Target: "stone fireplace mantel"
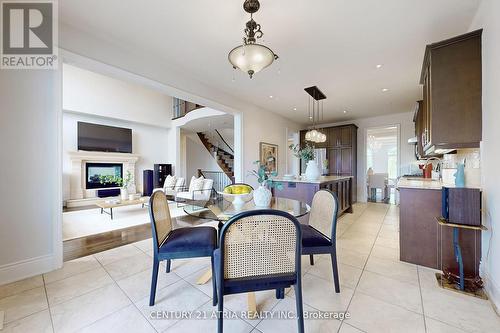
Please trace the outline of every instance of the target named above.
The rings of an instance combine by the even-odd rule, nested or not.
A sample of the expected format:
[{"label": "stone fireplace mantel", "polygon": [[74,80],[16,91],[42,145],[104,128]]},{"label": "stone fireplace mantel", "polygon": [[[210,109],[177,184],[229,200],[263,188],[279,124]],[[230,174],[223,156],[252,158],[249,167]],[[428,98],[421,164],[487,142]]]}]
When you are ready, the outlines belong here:
[{"label": "stone fireplace mantel", "polygon": [[[135,179],[135,165],[139,158],[139,155],[126,153],[101,152],[81,151],[73,151],[68,153],[71,163],[70,188],[70,200],[78,200],[96,197],[96,189],[86,189],[85,172],[85,166],[87,162],[94,163],[122,163],[124,176],[129,170]],[[129,188],[129,194],[136,194],[135,181],[133,183]]]}]

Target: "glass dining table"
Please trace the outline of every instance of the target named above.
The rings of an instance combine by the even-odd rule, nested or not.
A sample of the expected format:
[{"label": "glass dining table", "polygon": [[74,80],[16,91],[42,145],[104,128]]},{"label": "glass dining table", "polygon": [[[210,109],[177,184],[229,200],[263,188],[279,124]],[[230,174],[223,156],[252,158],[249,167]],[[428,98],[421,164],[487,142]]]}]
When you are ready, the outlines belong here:
[{"label": "glass dining table", "polygon": [[[241,206],[235,206],[230,202],[225,200],[220,194],[211,198],[207,201],[188,201],[183,207],[185,214],[202,219],[207,219],[219,221],[221,225],[228,220],[239,213],[259,209],[262,207],[256,207],[252,199]],[[310,209],[309,205],[300,201],[286,198],[272,197],[270,206],[266,208],[284,211],[297,218],[308,214]]]},{"label": "glass dining table", "polygon": [[[224,223],[239,213],[258,209],[262,209],[255,206],[253,199],[240,206],[235,206],[230,202],[225,200],[222,195],[218,194],[213,196],[208,201],[186,201],[183,207],[185,213],[190,216],[198,218],[218,221],[218,227],[221,228]],[[309,213],[310,209],[309,205],[303,202],[297,200],[277,197],[273,197],[268,208],[287,212],[297,218],[304,216]],[[248,309],[249,317],[257,313],[257,308],[255,294],[253,291],[248,294]],[[197,280],[197,284],[205,284],[212,278],[212,273],[210,269]]]}]

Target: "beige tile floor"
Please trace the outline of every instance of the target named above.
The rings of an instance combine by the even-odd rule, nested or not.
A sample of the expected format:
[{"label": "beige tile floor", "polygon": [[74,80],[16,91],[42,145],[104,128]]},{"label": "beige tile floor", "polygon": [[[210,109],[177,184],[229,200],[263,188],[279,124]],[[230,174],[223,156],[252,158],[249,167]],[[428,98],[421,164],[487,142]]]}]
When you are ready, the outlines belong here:
[{"label": "beige tile floor", "polygon": [[[399,261],[398,236],[398,207],[372,203],[355,205],[355,213],[343,216],[338,223],[338,251],[341,286],[341,294],[334,293],[329,257],[317,256],[315,266],[310,266],[307,258],[303,257],[303,294],[305,311],[348,311],[351,317],[343,321],[332,319],[306,320],[306,332],[430,332],[500,332],[500,320],[488,302],[440,289],[436,284],[433,270]],[[152,308],[148,306],[151,266],[151,239],[68,262],[59,270],[0,287],[0,312],[5,311],[4,328],[1,332],[180,332],[216,332],[215,319],[175,318],[160,320],[151,319],[151,311],[201,311],[194,314],[209,313],[215,309],[211,304],[211,284],[196,285],[196,280],[209,266],[209,259],[178,260],[173,262],[171,274],[164,273],[164,264],[159,278],[156,305]],[[225,321],[225,332],[295,332],[296,320],[269,318],[251,320],[242,315],[247,305],[245,295],[225,296],[225,308],[238,317]],[[295,311],[294,293],[291,289],[283,300],[276,300],[273,292],[259,292],[256,296],[259,311]]]}]

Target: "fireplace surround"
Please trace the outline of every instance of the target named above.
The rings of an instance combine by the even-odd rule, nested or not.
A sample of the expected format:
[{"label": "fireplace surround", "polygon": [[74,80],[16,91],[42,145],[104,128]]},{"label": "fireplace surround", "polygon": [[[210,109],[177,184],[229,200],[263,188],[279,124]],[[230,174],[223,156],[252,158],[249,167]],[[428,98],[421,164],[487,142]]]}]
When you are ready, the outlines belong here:
[{"label": "fireplace surround", "polygon": [[[97,188],[87,188],[87,165],[100,164],[118,164],[122,166],[122,177],[127,174],[128,170],[135,178],[136,174],[135,165],[139,158],[139,155],[126,153],[98,152],[84,151],[74,151],[68,152],[71,163],[71,174],[69,175],[70,189],[70,199],[65,202],[68,207],[74,207],[92,204],[98,201],[97,192]],[[135,182],[128,187],[129,194],[136,194],[136,189]],[[98,186],[102,188],[106,186]],[[107,188],[113,188],[111,186]],[[116,188],[118,186],[112,186]]]}]

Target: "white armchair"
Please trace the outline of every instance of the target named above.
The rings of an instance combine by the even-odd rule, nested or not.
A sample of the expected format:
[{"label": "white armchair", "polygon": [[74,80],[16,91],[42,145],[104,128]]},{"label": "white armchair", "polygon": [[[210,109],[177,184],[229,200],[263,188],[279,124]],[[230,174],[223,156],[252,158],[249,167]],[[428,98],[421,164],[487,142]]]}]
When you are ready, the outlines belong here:
[{"label": "white armchair", "polygon": [[162,191],[168,196],[176,196],[177,192],[182,191],[185,187],[185,178],[181,177],[177,178],[174,185],[168,184],[165,180],[163,187],[161,188],[154,188],[153,193],[157,191]]},{"label": "white armchair", "polygon": [[202,177],[197,178],[193,176],[188,189],[184,191],[177,192],[176,197],[177,198],[192,200],[198,200],[202,201],[205,200],[209,200],[211,193],[213,189],[213,185],[214,181],[211,179],[206,179]]}]

